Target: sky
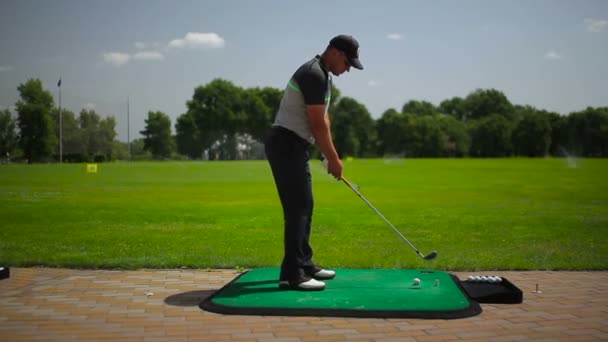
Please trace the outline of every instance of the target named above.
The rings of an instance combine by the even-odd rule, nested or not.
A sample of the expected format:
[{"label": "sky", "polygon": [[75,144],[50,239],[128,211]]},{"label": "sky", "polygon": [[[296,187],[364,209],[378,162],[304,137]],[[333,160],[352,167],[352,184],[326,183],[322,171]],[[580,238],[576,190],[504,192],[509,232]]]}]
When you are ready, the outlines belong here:
[{"label": "sky", "polygon": [[299,66],[324,50],[331,38],[339,34],[353,35],[360,43],[360,58],[365,70],[353,70],[333,79],[342,95],[353,98],[365,106],[375,119],[391,108],[399,110],[408,100],[424,100],[436,104],[453,97],[464,97],[477,89],[496,89],[502,91],[513,104],[528,105],[564,114],[592,107],[608,106],[608,1],[576,0],[465,0],[377,1],[198,0],[194,1],[124,0],[1,0],[0,5],[0,109],[12,109],[19,98],[17,87],[29,79],[40,79],[58,103],[58,79],[62,79],[61,89],[62,107],[77,114],[83,109],[93,109],[103,117],[115,116],[119,141],[127,141],[127,101],[129,106],[131,140],[140,137],[148,111],[161,111],[170,116],[174,125],[177,117],[187,111],[186,102],[191,99],[195,88],[218,78],[226,79],[241,87],[271,87],[282,89]]}]

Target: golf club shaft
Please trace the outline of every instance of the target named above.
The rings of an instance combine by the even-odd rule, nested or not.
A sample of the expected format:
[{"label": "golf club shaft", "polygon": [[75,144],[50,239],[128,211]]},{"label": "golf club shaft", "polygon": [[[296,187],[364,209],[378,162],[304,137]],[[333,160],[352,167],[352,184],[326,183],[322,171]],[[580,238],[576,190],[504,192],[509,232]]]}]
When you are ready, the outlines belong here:
[{"label": "golf club shaft", "polygon": [[342,177],[341,180],[352,190],[372,209],[396,232],[402,240],[404,240],[420,257],[425,258],[425,256],[405,237],[399,230],[395,228],[391,222],[377,209],[350,183],[346,178]]}]

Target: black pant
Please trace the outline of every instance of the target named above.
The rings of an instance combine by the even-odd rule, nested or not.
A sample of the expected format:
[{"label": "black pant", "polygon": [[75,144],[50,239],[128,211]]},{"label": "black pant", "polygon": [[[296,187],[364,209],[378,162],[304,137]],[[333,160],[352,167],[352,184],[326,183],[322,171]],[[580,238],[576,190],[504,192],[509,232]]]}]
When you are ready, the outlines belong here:
[{"label": "black pant", "polygon": [[313,209],[314,205],[309,164],[309,143],[291,131],[281,127],[273,127],[270,132],[265,142],[265,151],[272,170],[273,175],[283,209],[284,223],[284,257],[281,268],[280,280],[298,281],[306,278],[304,270],[315,267],[312,261],[313,252],[309,242]]}]

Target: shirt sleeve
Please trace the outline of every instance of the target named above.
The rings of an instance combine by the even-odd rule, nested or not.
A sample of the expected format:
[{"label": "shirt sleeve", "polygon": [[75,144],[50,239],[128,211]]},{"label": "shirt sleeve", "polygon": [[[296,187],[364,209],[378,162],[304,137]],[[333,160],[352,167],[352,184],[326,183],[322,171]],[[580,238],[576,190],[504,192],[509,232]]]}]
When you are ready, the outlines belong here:
[{"label": "shirt sleeve", "polygon": [[322,71],[313,69],[304,73],[299,81],[300,88],[304,98],[306,105],[314,105],[325,104],[325,98],[327,91],[327,81],[325,76]]}]

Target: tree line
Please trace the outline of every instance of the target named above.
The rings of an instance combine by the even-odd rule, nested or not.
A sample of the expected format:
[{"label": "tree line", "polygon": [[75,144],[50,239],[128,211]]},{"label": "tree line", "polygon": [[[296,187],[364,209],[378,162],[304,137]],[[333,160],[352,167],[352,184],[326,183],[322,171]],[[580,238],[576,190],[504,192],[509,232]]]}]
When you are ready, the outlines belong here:
[{"label": "tree line", "polygon": [[[341,97],[339,89],[333,88],[329,111],[335,145],[341,157],[498,157],[521,156],[532,157],[555,156],[608,157],[608,107],[589,108],[564,115],[525,105],[512,104],[502,92],[495,89],[477,89],[463,98],[455,97],[442,101],[438,106],[426,101],[410,100],[399,111],[393,108],[387,110],[375,120],[364,105],[349,97]],[[186,102],[187,111],[178,116],[173,127],[170,116],[160,111],[149,111],[141,134],[143,138],[134,140],[130,146],[116,140],[116,122],[113,116],[102,118],[93,110],[82,109],[78,116],[68,110],[61,110],[63,141],[63,160],[72,162],[118,160],[127,159],[127,148],[134,160],[155,159],[208,159],[213,160],[264,159],[262,142],[279,106],[283,91],[272,87],[258,88],[241,88],[224,79],[216,79],[207,84],[196,87],[191,99]],[[0,111],[0,152],[2,156],[34,162],[58,161],[59,149],[59,109],[55,107],[52,95],[42,87],[40,80],[32,79],[17,87],[21,98],[15,105],[16,117],[7,109]]]},{"label": "tree line", "polygon": [[[41,81],[37,79],[32,79],[18,86],[20,99],[15,105],[17,116],[13,117],[8,109],[0,111],[0,153],[3,159],[24,160],[28,162],[46,162],[59,160],[59,139],[60,135],[59,114],[59,108],[55,107],[51,93],[43,89]],[[114,117],[101,118],[94,110],[83,109],[77,117],[72,111],[62,109],[62,130],[63,160],[72,162],[113,160],[116,156],[115,152],[117,144],[115,128],[116,122]]]}]

